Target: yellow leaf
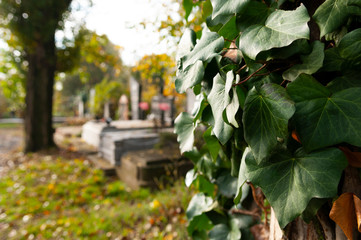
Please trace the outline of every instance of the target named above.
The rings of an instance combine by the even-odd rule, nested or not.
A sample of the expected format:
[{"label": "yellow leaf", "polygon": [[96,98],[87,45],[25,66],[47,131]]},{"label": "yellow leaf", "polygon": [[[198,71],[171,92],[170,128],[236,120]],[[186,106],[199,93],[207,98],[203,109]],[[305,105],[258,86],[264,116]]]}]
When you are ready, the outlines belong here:
[{"label": "yellow leaf", "polygon": [[160,207],[161,205],[161,203],[156,199],[154,200],[150,203],[150,206],[152,209],[156,209]]},{"label": "yellow leaf", "polygon": [[55,187],[56,186],[52,183],[51,182],[48,186],[49,191],[50,190],[53,190]]}]

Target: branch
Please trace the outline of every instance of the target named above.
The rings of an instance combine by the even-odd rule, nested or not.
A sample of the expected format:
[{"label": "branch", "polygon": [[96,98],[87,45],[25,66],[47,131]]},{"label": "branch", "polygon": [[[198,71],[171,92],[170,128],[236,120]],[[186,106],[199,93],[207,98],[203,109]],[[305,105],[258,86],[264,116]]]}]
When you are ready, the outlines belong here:
[{"label": "branch", "polygon": [[241,214],[253,216],[259,218],[261,218],[261,215],[255,211],[251,211],[243,209],[232,209],[232,214]]},{"label": "branch", "polygon": [[247,66],[245,63],[240,69],[236,71],[236,74],[239,74],[242,70],[246,68]]},{"label": "branch", "polygon": [[247,81],[253,77],[260,71],[265,68],[268,64],[269,63],[266,63],[264,64],[258,69],[250,75],[240,82],[236,84],[233,84],[233,86],[241,85],[243,83]]},{"label": "branch", "polygon": [[254,186],[251,182],[247,182],[250,186],[252,190],[252,195],[254,199],[256,204],[261,208],[265,215],[265,223],[264,223],[267,227],[268,223],[268,209],[269,211],[270,207],[265,207],[263,203],[260,202],[256,194],[256,190]]}]

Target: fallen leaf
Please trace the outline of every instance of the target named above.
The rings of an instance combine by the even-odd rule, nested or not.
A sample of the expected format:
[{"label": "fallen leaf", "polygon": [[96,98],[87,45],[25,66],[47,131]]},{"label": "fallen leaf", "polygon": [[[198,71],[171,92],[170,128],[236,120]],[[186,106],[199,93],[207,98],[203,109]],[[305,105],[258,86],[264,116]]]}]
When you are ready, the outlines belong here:
[{"label": "fallen leaf", "polygon": [[361,200],[357,196],[352,193],[344,193],[334,202],[329,217],[335,222],[339,225],[345,234],[347,238],[353,240],[353,232],[356,228],[360,232],[361,222]]},{"label": "fallen leaf", "polygon": [[43,212],[44,215],[49,215],[50,213],[50,211],[46,210],[44,211]]},{"label": "fallen leaf", "polygon": [[361,201],[358,197],[354,195],[355,212],[356,213],[357,225],[358,231],[361,232]]},{"label": "fallen leaf", "polygon": [[357,168],[361,168],[361,153],[359,152],[354,152],[349,149],[350,148],[343,147],[339,147],[340,150],[342,150],[347,158],[350,165]]}]

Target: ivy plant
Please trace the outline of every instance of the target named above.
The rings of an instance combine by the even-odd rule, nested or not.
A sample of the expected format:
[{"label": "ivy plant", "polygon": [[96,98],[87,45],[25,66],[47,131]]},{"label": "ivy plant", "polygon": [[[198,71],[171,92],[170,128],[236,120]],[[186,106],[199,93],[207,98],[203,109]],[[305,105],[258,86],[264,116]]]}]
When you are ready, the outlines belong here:
[{"label": "ivy plant", "polygon": [[[182,153],[193,161],[195,167],[186,175],[186,184],[195,186],[199,191],[190,202],[187,212],[189,222],[188,232],[195,239],[253,239],[252,226],[262,223],[264,228],[268,227],[269,215],[272,207],[281,230],[300,216],[306,223],[313,220],[321,206],[329,212],[333,202],[344,192],[345,169],[361,167],[361,158],[356,160],[357,164],[349,164],[345,149],[350,152],[358,152],[361,146],[361,30],[361,1],[343,0],[309,1],[265,0],[209,0],[205,1],[186,1],[187,12],[201,10],[208,16],[201,35],[190,29],[186,30],[179,44],[177,56],[177,76],[175,80],[176,90],[181,93],[191,90],[196,96],[193,113],[180,113],[175,122],[175,128]],[[204,145],[198,149],[194,145],[196,131],[203,131]]]}]

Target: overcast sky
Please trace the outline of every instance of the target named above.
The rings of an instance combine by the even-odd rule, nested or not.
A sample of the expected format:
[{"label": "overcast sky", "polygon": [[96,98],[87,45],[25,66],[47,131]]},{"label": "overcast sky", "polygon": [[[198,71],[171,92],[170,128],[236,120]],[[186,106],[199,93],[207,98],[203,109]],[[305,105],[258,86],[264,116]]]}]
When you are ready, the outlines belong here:
[{"label": "overcast sky", "polygon": [[[122,58],[125,64],[130,65],[134,65],[136,61],[146,54],[158,53],[169,53],[174,50],[174,46],[167,44],[166,41],[159,43],[160,39],[155,27],[149,23],[145,29],[139,24],[144,21],[149,22],[155,22],[160,19],[165,20],[170,8],[176,12],[180,5],[176,3],[170,5],[169,0],[93,0],[93,7],[89,8],[86,12],[82,10],[76,11],[75,16],[79,18],[85,18],[86,25],[90,30],[94,30],[99,34],[106,34],[113,43],[123,47]],[[74,0],[74,6],[77,6],[79,3],[83,5],[88,0]],[[168,5],[168,10],[164,5]]]}]

